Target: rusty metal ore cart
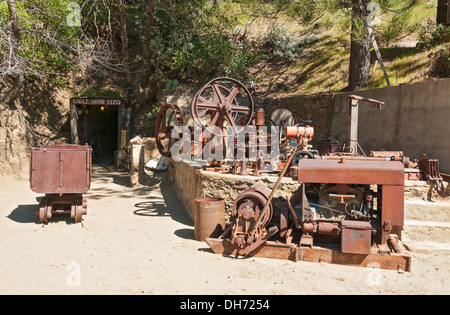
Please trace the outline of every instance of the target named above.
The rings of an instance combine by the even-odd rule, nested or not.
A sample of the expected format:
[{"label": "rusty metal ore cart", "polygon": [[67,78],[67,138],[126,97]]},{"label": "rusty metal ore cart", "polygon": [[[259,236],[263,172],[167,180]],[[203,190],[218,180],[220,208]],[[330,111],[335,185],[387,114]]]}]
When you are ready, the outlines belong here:
[{"label": "rusty metal ore cart", "polygon": [[90,189],[92,169],[92,150],[90,146],[86,145],[59,144],[57,145],[43,145],[31,148],[30,169],[30,186],[32,191],[38,193],[45,193],[45,197],[41,200],[37,213],[41,222],[46,224],[53,214],[57,214],[70,213],[72,219],[76,222],[81,222],[82,216],[87,214],[87,202],[83,195]]}]

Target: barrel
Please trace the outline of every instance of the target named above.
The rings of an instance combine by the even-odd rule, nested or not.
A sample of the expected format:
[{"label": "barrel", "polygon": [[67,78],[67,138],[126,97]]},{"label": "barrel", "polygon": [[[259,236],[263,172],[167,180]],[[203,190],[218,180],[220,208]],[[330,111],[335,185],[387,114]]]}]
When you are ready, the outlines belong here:
[{"label": "barrel", "polygon": [[195,206],[194,227],[194,239],[198,241],[204,241],[205,238],[215,238],[221,235],[225,228],[225,204],[223,199],[215,198],[197,198],[195,200],[196,208]]}]

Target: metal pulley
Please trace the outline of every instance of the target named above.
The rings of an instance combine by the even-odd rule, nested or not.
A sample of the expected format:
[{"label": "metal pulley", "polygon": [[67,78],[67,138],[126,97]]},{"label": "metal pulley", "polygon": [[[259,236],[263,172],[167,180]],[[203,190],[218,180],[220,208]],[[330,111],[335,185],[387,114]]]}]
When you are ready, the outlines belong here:
[{"label": "metal pulley", "polygon": [[[265,228],[272,218],[273,208],[271,204],[268,205],[268,209],[264,214],[261,213],[269,198],[270,192],[267,188],[260,186],[262,187],[249,188],[239,195],[237,197],[232,207],[232,216],[234,223],[232,234],[232,242],[241,248],[251,244],[255,241],[262,237],[265,231]],[[257,235],[254,236],[249,233],[256,223],[257,225]],[[264,216],[260,219],[261,214]],[[260,220],[259,225],[257,222]]]},{"label": "metal pulley", "polygon": [[221,129],[227,126],[231,128],[233,134],[237,134],[251,123],[253,117],[254,105],[251,93],[241,82],[231,78],[219,77],[210,81],[201,88],[195,95],[191,104],[191,114],[195,124],[206,129],[212,133],[218,135],[214,130],[217,126]]}]

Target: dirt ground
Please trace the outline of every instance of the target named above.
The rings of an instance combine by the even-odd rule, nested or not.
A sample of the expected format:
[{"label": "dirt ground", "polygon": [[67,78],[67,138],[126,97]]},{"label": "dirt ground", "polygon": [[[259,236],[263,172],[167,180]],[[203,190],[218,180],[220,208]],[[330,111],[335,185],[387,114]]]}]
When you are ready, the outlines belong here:
[{"label": "dirt ground", "polygon": [[0,294],[160,294],[225,295],[248,294],[252,295],[325,294],[450,294],[449,254],[413,254],[412,272],[400,273],[396,271],[316,263],[258,258],[236,258],[213,254],[205,243],[193,240],[194,226],[167,179],[167,172],[156,174],[153,186],[131,187],[128,174],[95,167],[91,189],[88,193],[88,215],[83,217],[83,223],[72,224],[70,218],[56,215],[48,225],[40,224],[35,210],[42,195],[34,193],[30,190],[28,180],[19,180],[12,177],[0,177],[0,273]]}]

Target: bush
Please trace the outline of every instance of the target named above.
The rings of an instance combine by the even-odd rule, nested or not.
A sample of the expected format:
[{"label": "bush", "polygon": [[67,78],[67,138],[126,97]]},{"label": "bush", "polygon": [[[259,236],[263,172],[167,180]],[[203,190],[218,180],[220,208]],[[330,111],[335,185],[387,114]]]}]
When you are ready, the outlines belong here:
[{"label": "bush", "polygon": [[427,25],[422,27],[419,33],[419,37],[417,47],[418,49],[425,50],[430,49],[435,46],[441,43],[450,42],[450,28],[442,24],[435,25],[437,24],[431,20],[428,20]]},{"label": "bush", "polygon": [[263,50],[266,50],[271,58],[275,58],[284,61],[293,61],[298,58],[302,50],[303,46],[316,42],[318,40],[314,37],[308,37],[301,40],[296,40],[291,33],[290,35],[286,28],[275,25],[266,33],[267,34],[263,37],[261,45]]},{"label": "bush", "polygon": [[448,47],[444,46],[441,47],[436,53],[436,57],[432,65],[431,69],[431,73],[437,77],[446,78],[450,77],[450,44]]}]

